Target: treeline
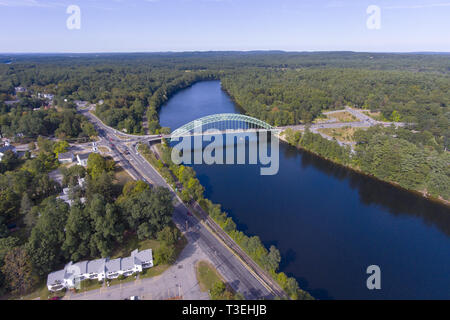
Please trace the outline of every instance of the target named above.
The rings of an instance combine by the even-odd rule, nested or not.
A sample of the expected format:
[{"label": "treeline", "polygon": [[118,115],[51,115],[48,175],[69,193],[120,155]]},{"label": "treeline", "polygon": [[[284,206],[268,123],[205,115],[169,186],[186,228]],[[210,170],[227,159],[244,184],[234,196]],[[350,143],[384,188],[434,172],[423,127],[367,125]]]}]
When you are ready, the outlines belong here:
[{"label": "treeline", "polygon": [[375,127],[367,130],[357,130],[354,137],[357,144],[355,148],[356,153],[352,162],[355,167],[382,180],[399,184],[403,188],[417,191],[431,196],[435,198],[441,197],[446,200],[450,201],[450,155],[448,151],[443,151],[432,135],[423,133],[413,133],[409,130],[404,129],[384,128]]},{"label": "treeline", "polygon": [[343,69],[326,68],[322,69],[275,70],[267,69],[245,69],[238,72],[229,73],[221,78],[223,87],[231,96],[248,114],[274,125],[279,126],[310,122],[321,114],[324,109],[341,109],[347,105],[381,112],[385,119],[413,123],[413,129],[431,132],[439,141],[443,145],[449,146],[449,128],[450,116],[448,110],[450,103],[450,74],[417,73],[402,71],[379,71],[353,68]]},{"label": "treeline", "polygon": [[97,134],[92,124],[84,117],[78,114],[72,109],[65,109],[58,111],[52,108],[47,110],[41,109],[37,110],[33,110],[33,104],[29,104],[23,100],[20,106],[7,106],[0,101],[0,132],[3,137],[15,137],[18,135],[23,135],[23,137],[34,138],[40,135],[46,136],[50,136],[54,135],[59,138],[63,139],[80,138],[88,138]]},{"label": "treeline", "polygon": [[[89,156],[87,169],[80,166],[61,168],[64,185],[69,187],[69,199],[73,201],[71,206],[56,197],[61,190],[60,186],[49,178],[48,173],[59,166],[56,157],[58,145],[46,139],[42,144],[38,157],[26,160],[0,176],[0,203],[1,209],[0,248],[0,293],[26,294],[50,272],[57,270],[70,260],[75,261],[109,256],[122,243],[125,234],[136,234],[139,240],[159,238],[163,244],[154,254],[156,263],[167,263],[173,261],[175,255],[174,242],[180,235],[170,226],[173,209],[171,193],[165,188],[151,188],[142,181],[130,181],[119,191],[114,179],[114,161],[105,159],[96,153]],[[11,230],[4,226],[13,222],[18,231]]]},{"label": "treeline", "polygon": [[[65,101],[84,100],[96,103],[103,100],[98,106],[97,114],[106,123],[120,130],[140,134],[146,131],[142,124],[146,115],[149,133],[160,133],[157,110],[175,92],[199,80],[221,79],[224,87],[230,94],[249,114],[276,125],[283,125],[311,121],[327,108],[339,108],[347,104],[373,110],[381,110],[383,118],[401,121],[415,123],[417,129],[430,131],[437,137],[444,137],[448,146],[448,125],[449,83],[450,63],[447,55],[358,53],[349,52],[293,53],[271,51],[267,52],[210,52],[176,53],[80,55],[76,57],[65,55],[45,55],[3,56],[13,64],[0,65],[0,102],[13,94],[15,86],[24,86],[34,91],[53,93],[58,104]],[[161,130],[166,133],[168,128]]]},{"label": "treeline", "polygon": [[360,129],[356,131],[353,137],[356,143],[353,154],[349,147],[340,146],[336,141],[328,140],[319,135],[307,131],[303,133],[289,129],[285,131],[285,138],[292,145],[308,150],[337,163],[356,169],[384,181],[397,184],[406,189],[417,191],[429,196],[450,201],[450,169],[448,165],[450,161],[450,154],[442,149],[432,134],[428,132],[413,132],[407,129],[390,127],[386,128],[376,126],[366,130]]},{"label": "treeline", "polygon": [[349,165],[351,161],[351,155],[349,147],[343,147],[338,144],[336,140],[329,140],[324,138],[318,134],[315,134],[307,130],[302,134],[300,131],[294,131],[290,128],[286,130],[285,129],[284,134],[286,139],[291,145],[302,148],[317,154],[327,159],[343,165]]},{"label": "treeline", "polygon": [[[0,108],[2,101],[12,98],[15,86],[21,86],[27,88],[28,92],[43,92],[55,94],[55,105],[73,104],[77,100],[88,101],[92,103],[97,103],[96,114],[108,125],[129,133],[140,134],[146,133],[143,125],[144,115],[148,117],[149,133],[159,133],[160,129],[157,113],[160,106],[175,92],[192,84],[197,81],[215,79],[215,71],[206,71],[202,68],[194,66],[188,61],[171,59],[167,60],[161,57],[146,56],[142,57],[130,55],[126,58],[104,56],[100,58],[93,58],[87,55],[75,60],[62,55],[51,60],[44,57],[30,57],[30,60],[25,60],[6,66],[0,64]],[[21,104],[31,107],[32,103],[28,101]]]},{"label": "treeline", "polygon": [[232,218],[222,211],[219,204],[214,204],[208,199],[204,199],[204,189],[200,182],[196,177],[195,171],[190,167],[174,164],[171,159],[171,148],[164,144],[160,147],[161,153],[161,159],[157,159],[146,145],[140,145],[139,149],[150,162],[152,165],[156,166],[168,183],[172,184],[184,202],[189,203],[196,200],[202,208],[248,255],[274,278],[292,299],[313,299],[308,293],[300,289],[298,284],[295,278],[288,277],[282,272],[277,272],[281,259],[280,251],[273,245],[267,250],[258,236],[249,237],[242,232],[238,230],[236,225]]}]

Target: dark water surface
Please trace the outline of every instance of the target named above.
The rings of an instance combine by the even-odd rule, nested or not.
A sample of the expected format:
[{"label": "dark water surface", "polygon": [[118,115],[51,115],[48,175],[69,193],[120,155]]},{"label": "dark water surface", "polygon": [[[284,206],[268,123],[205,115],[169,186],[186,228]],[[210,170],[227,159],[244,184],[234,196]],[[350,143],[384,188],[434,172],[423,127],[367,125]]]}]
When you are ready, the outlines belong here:
[{"label": "dark water surface", "polygon": [[[351,171],[285,144],[280,143],[280,169],[278,175],[261,177],[259,167],[255,165],[194,165],[195,170],[206,191],[206,197],[219,204],[233,217],[240,229],[250,235],[258,235],[266,245],[276,244],[282,255],[281,270],[297,279],[301,287],[320,299],[450,299],[450,209],[389,185]],[[190,121],[209,114],[240,112],[228,96],[221,90],[219,80],[198,83],[174,96],[161,108],[160,117],[161,124],[175,129]],[[366,267],[374,264],[381,267],[381,290],[368,290],[366,286]]]}]

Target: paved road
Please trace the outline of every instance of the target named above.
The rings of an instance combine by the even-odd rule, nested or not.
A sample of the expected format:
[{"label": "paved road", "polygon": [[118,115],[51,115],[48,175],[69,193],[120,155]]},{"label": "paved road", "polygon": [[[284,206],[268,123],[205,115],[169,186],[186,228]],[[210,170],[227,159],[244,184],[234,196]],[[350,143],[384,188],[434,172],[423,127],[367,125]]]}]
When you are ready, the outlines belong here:
[{"label": "paved road", "polygon": [[[362,112],[356,109],[351,108],[347,106],[345,110],[357,118],[360,121],[348,122],[334,122],[326,121],[321,123],[317,123],[309,125],[310,130],[314,130],[326,128],[336,128],[349,127],[360,128],[369,127],[377,125],[388,127],[392,125],[398,127],[402,127],[407,124],[400,122],[384,122],[375,120],[368,116]],[[282,130],[289,128],[296,130],[305,130],[307,125],[289,125],[291,126],[278,127]],[[335,111],[327,112],[327,114],[331,114],[337,112],[341,112],[344,110],[337,110]]]},{"label": "paved road", "polygon": [[[206,256],[210,259],[227,282],[237,291],[243,294],[246,299],[272,299],[274,296],[246,266],[213,234],[201,223],[193,216],[187,214],[188,210],[183,203],[177,201],[173,216],[173,220],[181,230],[185,230],[186,222],[189,227],[194,229],[195,233],[188,233],[187,237],[189,242],[194,242],[203,253]],[[153,185],[171,188],[159,174],[136,150],[136,144],[144,139],[148,141],[149,137],[133,137],[125,139],[121,139],[117,137],[117,130],[107,127],[98,119],[86,110],[78,110],[82,113],[93,123],[99,133],[101,139],[101,143],[107,144],[111,149],[114,156],[120,159],[122,165],[134,176]],[[122,155],[128,150],[127,156]],[[157,138],[157,136],[151,136],[151,138]],[[131,149],[127,144],[132,146]]]}]

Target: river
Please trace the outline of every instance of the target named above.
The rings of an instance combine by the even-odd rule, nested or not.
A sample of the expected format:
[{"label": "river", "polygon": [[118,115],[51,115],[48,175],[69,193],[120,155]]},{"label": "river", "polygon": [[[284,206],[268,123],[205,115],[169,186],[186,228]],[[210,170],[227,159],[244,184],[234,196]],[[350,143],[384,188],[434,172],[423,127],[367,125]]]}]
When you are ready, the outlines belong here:
[{"label": "river", "polygon": [[[318,299],[450,299],[450,208],[357,173],[285,144],[280,143],[280,168],[278,174],[271,176],[261,176],[258,165],[193,165],[200,181],[205,188],[205,196],[214,202],[222,205],[224,210],[230,214],[240,229],[248,235],[258,235],[266,246],[276,245],[282,255],[280,270],[297,279],[301,288],[305,289]],[[175,129],[188,122],[206,115],[218,113],[239,113],[239,109],[221,89],[219,81],[207,81],[197,83],[173,96],[160,110],[160,124]],[[368,265],[379,265],[381,272],[381,290],[367,290],[366,281],[369,276],[366,272]]]}]

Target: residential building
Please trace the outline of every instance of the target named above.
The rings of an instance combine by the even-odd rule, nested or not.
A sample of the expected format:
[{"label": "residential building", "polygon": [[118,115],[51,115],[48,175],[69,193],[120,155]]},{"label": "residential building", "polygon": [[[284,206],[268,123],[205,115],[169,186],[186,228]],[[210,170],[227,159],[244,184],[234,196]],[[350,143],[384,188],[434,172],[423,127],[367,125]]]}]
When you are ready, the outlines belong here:
[{"label": "residential building", "polygon": [[78,165],[86,167],[87,165],[88,158],[90,154],[91,153],[85,153],[83,154],[77,154],[77,159]]},{"label": "residential building", "polygon": [[22,87],[18,86],[20,87],[15,87],[15,92],[16,94],[20,92],[26,92],[27,90],[26,88]]},{"label": "residential building", "polygon": [[81,281],[88,279],[102,281],[106,279],[115,279],[121,275],[128,276],[134,273],[141,272],[147,268],[153,267],[152,249],[143,250],[139,252],[136,248],[129,257],[113,259],[103,258],[90,261],[84,261],[76,263],[69,262],[64,269],[50,273],[47,280],[47,286],[50,291],[56,291],[68,288],[73,288]]},{"label": "residential building", "polygon": [[62,153],[58,154],[58,158],[59,162],[64,163],[71,163],[75,161],[75,157],[73,153],[71,152],[65,152],[67,153]]}]

